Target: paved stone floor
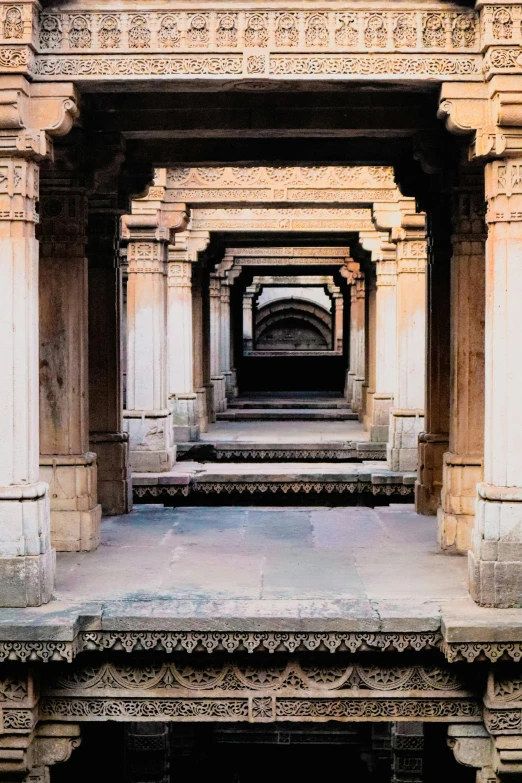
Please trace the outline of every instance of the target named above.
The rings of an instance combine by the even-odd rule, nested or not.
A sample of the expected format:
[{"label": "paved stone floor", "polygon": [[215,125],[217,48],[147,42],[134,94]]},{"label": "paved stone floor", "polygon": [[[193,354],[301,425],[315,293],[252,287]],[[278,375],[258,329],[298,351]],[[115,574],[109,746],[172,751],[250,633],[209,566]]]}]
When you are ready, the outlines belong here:
[{"label": "paved stone floor", "polygon": [[201,442],[244,442],[269,443],[336,443],[350,441],[368,441],[370,435],[364,431],[363,426],[360,422],[347,420],[339,421],[260,421],[243,422],[218,422],[214,424],[210,424],[207,433],[201,433]]},{"label": "paved stone floor", "polygon": [[316,603],[322,601],[366,603],[385,601],[404,605],[434,602],[438,604],[466,598],[466,559],[441,554],[436,541],[436,519],[415,514],[413,506],[392,506],[372,510],[368,508],[287,508],[233,507],[164,508],[159,506],[139,506],[129,516],[104,519],[102,527],[102,545],[93,553],[58,553],[57,598],[67,601],[135,601],[162,600],[221,601],[229,599],[258,603],[309,601]]}]

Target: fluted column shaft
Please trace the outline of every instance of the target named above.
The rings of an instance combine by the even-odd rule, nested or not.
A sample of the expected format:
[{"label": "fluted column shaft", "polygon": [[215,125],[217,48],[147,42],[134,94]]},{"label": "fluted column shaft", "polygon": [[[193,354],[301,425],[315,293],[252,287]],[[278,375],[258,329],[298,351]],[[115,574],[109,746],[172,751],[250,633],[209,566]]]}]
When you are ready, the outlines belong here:
[{"label": "fluted column shaft", "polygon": [[390,415],[390,428],[387,452],[389,467],[394,470],[413,470],[417,469],[418,437],[424,426],[425,352],[425,325],[426,245],[423,215],[412,214],[404,216],[402,227],[394,231],[394,237],[397,244],[397,378],[395,403]]},{"label": "fluted column shaft", "polygon": [[64,161],[70,163],[71,148],[61,149],[55,165],[46,165],[42,173],[40,245],[39,307],[40,331],[40,477],[50,484],[51,508],[51,541],[59,551],[77,551],[94,549],[99,545],[101,512],[97,497],[97,469],[95,453],[89,451],[88,313],[88,273],[86,251],[87,201],[85,190],[73,185],[62,169]]},{"label": "fluted column shaft", "polygon": [[472,540],[472,550],[469,555],[471,594],[479,604],[503,607],[522,603],[522,407],[520,403],[520,391],[522,387],[522,343],[520,338],[522,324],[522,159],[516,158],[487,163],[485,167],[488,235],[486,246],[485,374],[485,418],[484,481],[478,485],[476,515]]},{"label": "fluted column shaft", "polygon": [[484,371],[485,332],[485,252],[486,228],[484,217],[483,169],[474,172],[472,167],[465,166],[462,177],[463,181],[455,191],[452,211],[453,217],[451,273],[451,380],[449,448],[444,457],[442,504],[438,511],[440,545],[444,548],[466,553],[470,548],[475,517],[476,487],[481,480],[484,450],[484,396],[485,392]]},{"label": "fluted column shaft", "polygon": [[372,442],[388,442],[390,412],[394,404],[395,388],[397,380],[397,333],[396,329],[397,311],[397,294],[396,290],[397,268],[397,260],[384,260],[376,262],[376,324],[375,393],[373,397],[373,413],[370,434]]},{"label": "fluted column shaft", "polygon": [[175,447],[172,441],[172,417],[167,398],[167,248],[170,234],[162,225],[157,214],[124,216],[124,236],[128,241],[127,255],[128,265],[127,306],[127,405],[124,415],[125,426],[129,434],[131,467],[136,472],[160,472],[170,470],[175,458]]}]

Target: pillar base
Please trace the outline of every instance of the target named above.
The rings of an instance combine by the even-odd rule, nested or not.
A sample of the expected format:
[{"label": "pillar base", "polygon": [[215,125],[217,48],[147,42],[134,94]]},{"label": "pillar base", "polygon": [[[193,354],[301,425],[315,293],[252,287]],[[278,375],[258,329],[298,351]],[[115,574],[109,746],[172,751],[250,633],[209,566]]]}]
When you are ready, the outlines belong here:
[{"label": "pillar base", "polygon": [[125,410],[123,414],[125,428],[129,436],[129,458],[131,470],[135,472],[168,472],[175,462],[176,452],[176,447],[172,442],[172,416],[170,410],[143,411],[131,410]]},{"label": "pillar base", "polygon": [[353,387],[352,400],[351,407],[354,412],[360,412],[362,408],[363,396],[363,390],[364,378],[355,376],[353,382]]},{"label": "pillar base", "polygon": [[237,378],[237,370],[233,367],[231,371],[232,377],[232,382],[231,380],[232,388],[232,397],[235,398],[238,396],[239,392]]},{"label": "pillar base", "polygon": [[416,471],[418,460],[418,438],[424,427],[424,412],[419,409],[393,409],[390,413],[390,423],[389,438],[387,450],[388,469],[396,471]]},{"label": "pillar base", "polygon": [[446,452],[443,458],[443,487],[441,497],[442,506],[437,511],[439,534],[439,542],[442,549],[462,553],[466,553],[472,547],[472,535],[475,521],[476,487],[482,480],[483,467],[481,458],[470,456],[461,456]]},{"label": "pillar base", "polygon": [[390,414],[393,404],[393,394],[376,393],[373,395],[372,418],[370,425],[370,440],[374,442],[388,443]]},{"label": "pillar base", "polygon": [[448,435],[444,433],[422,433],[418,437],[418,476],[415,486],[415,503],[417,513],[432,516],[437,514],[441,501],[441,493],[443,481],[443,456],[448,448]]},{"label": "pillar base", "polygon": [[215,396],[214,391],[214,386],[212,383],[204,384],[204,388],[206,393],[206,410],[208,422],[210,425],[216,422]]},{"label": "pillar base", "polygon": [[[0,557],[0,608],[22,608],[42,605],[49,602],[52,598],[54,587],[55,561],[55,549],[50,549],[46,553],[36,556]],[[0,515],[2,515],[2,505],[0,501]]]},{"label": "pillar base", "polygon": [[228,371],[224,373],[225,387],[225,394],[227,402],[233,400],[235,395],[234,394],[234,379],[232,371]]},{"label": "pillar base", "polygon": [[132,486],[129,459],[128,432],[98,432],[90,434],[90,444],[97,457],[98,476],[97,474],[98,500],[101,504],[103,515],[117,515],[129,513],[132,509]]},{"label": "pillar base", "polygon": [[362,418],[363,422],[364,430],[370,432],[373,420],[374,400],[375,391],[365,387],[364,392],[364,402],[363,409],[364,413]]},{"label": "pillar base", "polygon": [[472,539],[472,550],[468,555],[470,590],[471,597],[480,605],[499,608],[522,607],[522,487],[499,487],[482,483],[477,486],[476,518]]},{"label": "pillar base", "polygon": [[170,396],[170,403],[172,410],[173,432],[173,437],[174,443],[182,443],[199,440],[200,434],[198,402],[198,396],[194,393],[189,393],[185,394],[174,394]]},{"label": "pillar base", "polygon": [[196,390],[196,398],[197,415],[200,433],[204,433],[208,431],[208,427],[207,396],[207,390],[204,386]]},{"label": "pillar base", "polygon": [[214,388],[214,404],[213,406],[216,413],[223,412],[227,409],[227,405],[225,377],[224,375],[211,376],[211,382]]},{"label": "pillar base", "polygon": [[100,539],[101,507],[97,501],[97,473],[96,454],[89,452],[82,455],[41,455],[40,460],[40,479],[49,484],[51,542],[57,551],[90,551],[98,547]]},{"label": "pillar base", "polygon": [[0,531],[2,535],[0,542],[0,607],[20,608],[40,605],[48,602],[52,597],[54,586],[55,562],[55,550],[50,547],[49,523],[49,496],[47,484],[41,482],[31,485],[23,485],[0,488]]},{"label": "pillar base", "polygon": [[352,403],[353,395],[353,389],[355,374],[353,371],[348,370],[346,373],[345,386],[344,393],[344,397],[347,403]]}]

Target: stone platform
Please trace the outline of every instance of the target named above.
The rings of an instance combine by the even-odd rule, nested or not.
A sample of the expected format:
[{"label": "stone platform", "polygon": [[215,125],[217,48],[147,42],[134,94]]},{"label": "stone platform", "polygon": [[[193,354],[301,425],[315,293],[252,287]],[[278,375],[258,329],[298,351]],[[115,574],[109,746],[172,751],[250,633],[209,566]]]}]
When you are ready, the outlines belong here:
[{"label": "stone platform", "polygon": [[500,610],[478,608],[467,595],[467,558],[442,554],[436,541],[436,520],[415,514],[412,506],[375,508],[169,508],[141,506],[128,515],[102,520],[102,543],[96,552],[58,553],[56,595],[50,604],[37,608],[0,610],[0,660],[70,660],[85,650],[219,651],[229,653],[239,650],[356,652],[368,650],[378,654],[407,650],[414,652],[437,648],[450,660],[498,659],[501,655],[519,660],[522,655],[522,609]]},{"label": "stone platform", "polygon": [[177,444],[177,460],[183,462],[189,460],[206,462],[269,461],[279,462],[284,461],[323,462],[353,462],[386,460],[386,444],[366,441],[327,441],[320,443],[269,443],[230,441],[206,441],[199,443],[187,443]]},{"label": "stone platform", "polygon": [[217,421],[261,421],[265,420],[290,421],[334,421],[357,420],[358,416],[348,408],[318,408],[314,406],[310,408],[282,407],[278,408],[229,408],[216,414]]},{"label": "stone platform", "polygon": [[183,462],[175,465],[171,471],[163,473],[133,473],[133,489],[136,502],[159,502],[181,504],[185,501],[194,502],[206,499],[213,502],[222,497],[234,498],[236,503],[240,496],[257,500],[264,496],[268,498],[276,496],[297,502],[306,499],[310,502],[320,497],[326,502],[335,496],[335,503],[348,504],[373,505],[394,498],[402,500],[413,497],[416,473],[392,472],[378,463],[364,462],[359,464],[305,463],[230,463],[216,465],[212,463]]}]

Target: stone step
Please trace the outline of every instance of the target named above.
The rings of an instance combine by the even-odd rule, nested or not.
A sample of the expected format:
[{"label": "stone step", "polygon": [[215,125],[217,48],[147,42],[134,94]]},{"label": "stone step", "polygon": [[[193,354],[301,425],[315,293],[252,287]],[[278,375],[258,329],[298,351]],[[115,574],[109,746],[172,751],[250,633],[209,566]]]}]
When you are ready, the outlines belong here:
[{"label": "stone step", "polygon": [[357,420],[357,414],[348,409],[327,409],[323,410],[302,408],[292,409],[277,408],[275,409],[264,409],[260,408],[250,409],[235,409],[227,408],[227,410],[216,414],[216,421],[256,421],[269,420],[290,421],[294,420],[298,421],[331,420]]},{"label": "stone step", "polygon": [[301,410],[305,409],[320,410],[327,410],[346,409],[351,410],[350,406],[346,401],[341,399],[341,400],[326,401],[288,400],[260,401],[256,400],[235,400],[228,403],[228,410],[234,409],[250,409],[267,410],[280,409]]},{"label": "stone step", "polygon": [[392,501],[412,502],[416,475],[411,472],[393,472],[379,464],[370,462],[350,465],[279,463],[262,464],[256,463],[246,465],[238,463],[221,464],[189,462],[178,464],[168,473],[133,474],[133,489],[135,501],[139,503],[162,503],[168,505],[233,503],[248,501],[255,504],[264,505],[272,499],[292,505],[300,505],[320,502],[341,505],[357,504],[371,506]]},{"label": "stone step", "polygon": [[217,441],[192,442],[177,444],[177,462],[185,462],[189,460],[208,462],[223,462],[250,461],[271,462],[303,461],[314,462],[360,462],[364,460],[386,460],[386,443],[374,443],[366,441],[340,441],[303,443],[259,442]]}]

